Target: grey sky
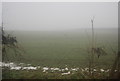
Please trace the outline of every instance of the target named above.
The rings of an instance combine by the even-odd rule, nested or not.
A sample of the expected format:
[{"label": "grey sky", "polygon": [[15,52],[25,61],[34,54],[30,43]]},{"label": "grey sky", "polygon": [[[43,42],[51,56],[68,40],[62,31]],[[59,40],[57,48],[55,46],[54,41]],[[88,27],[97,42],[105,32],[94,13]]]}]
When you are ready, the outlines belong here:
[{"label": "grey sky", "polygon": [[118,27],[118,7],[117,2],[97,2],[98,3],[92,2],[87,2],[69,3],[71,2],[64,3],[66,2],[62,3],[50,2],[49,3],[45,2],[46,3],[42,2],[4,2],[3,5],[3,20],[5,29],[14,30],[59,30],[70,29],[87,28],[85,27],[90,28],[91,26],[91,24],[90,19],[94,16],[95,16],[95,20],[94,24],[96,28],[100,27],[104,28],[105,27]]},{"label": "grey sky", "polygon": [[2,19],[2,4],[1,0],[0,1],[0,25],[1,27]]}]

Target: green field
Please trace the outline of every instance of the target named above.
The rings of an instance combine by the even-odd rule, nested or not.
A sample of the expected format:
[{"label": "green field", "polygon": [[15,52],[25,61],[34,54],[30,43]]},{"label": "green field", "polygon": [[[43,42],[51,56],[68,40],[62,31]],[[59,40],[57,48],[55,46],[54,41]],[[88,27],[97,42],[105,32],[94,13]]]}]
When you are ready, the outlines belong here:
[{"label": "green field", "polygon": [[[23,53],[23,57],[26,58],[21,61],[21,62],[30,63],[35,65],[48,66],[57,66],[61,67],[67,65],[71,67],[84,66],[88,66],[88,58],[87,48],[90,48],[91,46],[91,29],[73,29],[75,30],[53,31],[11,31],[7,32],[10,33],[12,32],[12,35],[16,36],[18,41],[21,46],[25,51],[25,53]],[[98,59],[96,55],[95,59],[96,57],[96,61],[95,61],[98,66],[101,66],[110,67],[114,60],[115,55],[111,49],[112,48],[116,51],[117,51],[118,45],[118,36],[117,31],[119,31],[115,28],[108,28],[110,29],[104,28],[98,28],[100,29],[95,29],[95,36],[96,46],[98,47],[102,47],[106,50],[107,54],[108,55],[102,56]]]}]

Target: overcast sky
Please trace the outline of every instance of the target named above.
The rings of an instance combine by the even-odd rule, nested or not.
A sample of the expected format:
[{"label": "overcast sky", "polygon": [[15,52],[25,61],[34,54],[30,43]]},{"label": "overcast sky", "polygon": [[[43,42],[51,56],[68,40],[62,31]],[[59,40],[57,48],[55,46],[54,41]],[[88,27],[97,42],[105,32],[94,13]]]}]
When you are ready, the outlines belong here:
[{"label": "overcast sky", "polygon": [[0,2],[0,25],[1,27],[2,19],[2,2]]},{"label": "overcast sky", "polygon": [[117,2],[102,2],[104,3],[96,2],[98,3],[92,2],[79,2],[75,3],[75,2],[67,3],[63,2],[64,3],[50,2],[29,2],[3,2],[3,21],[5,29],[10,30],[60,30],[84,28],[89,28],[91,27],[91,23],[90,21],[93,16],[95,16],[94,26],[97,28],[101,27],[103,28],[107,28],[107,27],[111,28],[114,27],[114,28],[118,27],[118,7]]}]

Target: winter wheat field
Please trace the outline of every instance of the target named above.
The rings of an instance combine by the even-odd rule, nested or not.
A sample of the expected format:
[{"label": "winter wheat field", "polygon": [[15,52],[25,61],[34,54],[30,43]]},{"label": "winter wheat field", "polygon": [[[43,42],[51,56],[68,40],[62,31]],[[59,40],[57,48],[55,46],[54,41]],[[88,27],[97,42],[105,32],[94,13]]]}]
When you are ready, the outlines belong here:
[{"label": "winter wheat field", "polygon": [[[3,79],[59,79],[92,79],[94,78],[99,79],[103,78],[104,79],[109,78],[109,74],[116,57],[118,48],[118,40],[117,17],[117,3],[18,3],[20,2],[15,3],[7,3],[3,3],[3,26],[5,35],[11,34],[9,35],[16,37],[17,45],[21,51],[19,57],[14,49],[8,47],[6,52],[7,56],[7,61],[0,62],[0,67],[2,67],[2,75]],[[90,48],[98,48],[104,50],[105,54],[101,54],[100,57],[96,52],[94,55],[94,60],[91,65],[95,65],[90,67],[90,61],[91,53]],[[92,28],[94,26],[94,35]],[[117,72],[118,68],[113,71]],[[88,70],[92,67],[92,71]],[[91,71],[95,75],[91,75]],[[92,26],[92,20],[94,21]],[[94,40],[93,42],[93,38],[94,36]],[[94,43],[94,47],[93,47],[93,43]]]}]

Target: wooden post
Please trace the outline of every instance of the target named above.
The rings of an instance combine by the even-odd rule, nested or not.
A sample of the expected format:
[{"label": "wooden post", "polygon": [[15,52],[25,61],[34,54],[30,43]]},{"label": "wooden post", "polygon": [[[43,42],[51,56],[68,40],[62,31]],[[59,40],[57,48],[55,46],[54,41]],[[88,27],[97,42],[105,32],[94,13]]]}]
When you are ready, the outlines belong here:
[{"label": "wooden post", "polygon": [[91,73],[93,79],[94,77],[94,71],[93,73],[94,65],[94,16],[92,20],[91,18],[92,30],[92,48],[91,61]]}]

